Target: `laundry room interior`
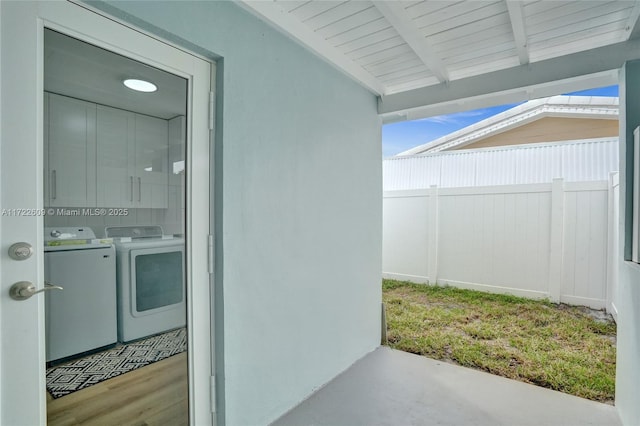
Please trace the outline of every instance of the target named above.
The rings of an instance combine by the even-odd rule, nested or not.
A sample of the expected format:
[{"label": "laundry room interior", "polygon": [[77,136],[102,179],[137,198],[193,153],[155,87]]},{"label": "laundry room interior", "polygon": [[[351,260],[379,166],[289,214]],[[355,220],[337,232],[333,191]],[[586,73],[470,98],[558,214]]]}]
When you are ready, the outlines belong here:
[{"label": "laundry room interior", "polygon": [[[184,159],[185,151],[186,80],[50,30],[46,30],[45,51],[45,208],[54,208],[57,214],[45,215],[45,226],[89,226],[101,239],[107,226],[140,225],[156,224],[162,226],[165,234],[180,235],[184,234]],[[127,76],[144,76],[154,80],[161,89],[154,93],[136,92],[125,87],[122,82]],[[77,208],[128,208],[128,214],[82,214]],[[132,139],[155,136],[162,139],[146,140],[144,147],[132,146]],[[118,112],[122,115],[133,112],[136,117],[124,121],[112,116]],[[140,119],[144,120],[148,134],[139,134]]]},{"label": "laundry room interior", "polygon": [[[158,403],[165,417],[170,409],[177,425],[187,422],[186,298],[184,250],[188,81],[184,78],[84,42],[50,29],[45,29],[44,68],[43,172],[45,269],[45,318],[48,406],[48,424],[60,424],[71,421],[129,422],[133,413],[108,411],[105,407],[126,407],[125,402],[149,397],[151,390],[139,390],[129,382],[125,391],[119,390],[116,381],[136,371],[139,380],[166,393]],[[101,397],[95,399],[89,390],[93,386],[106,386]],[[151,377],[167,380],[172,383],[150,382]],[[160,368],[175,370],[169,375]],[[144,373],[153,363],[155,370]]]}]

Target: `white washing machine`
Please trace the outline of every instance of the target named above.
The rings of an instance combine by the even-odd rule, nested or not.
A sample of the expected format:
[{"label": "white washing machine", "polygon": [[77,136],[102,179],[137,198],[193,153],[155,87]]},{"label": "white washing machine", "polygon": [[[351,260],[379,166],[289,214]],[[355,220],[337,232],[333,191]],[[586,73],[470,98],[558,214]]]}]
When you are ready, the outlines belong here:
[{"label": "white washing machine", "polygon": [[117,343],[116,302],[116,252],[111,244],[99,242],[90,228],[84,227],[60,227],[58,228],[45,228],[45,269],[44,273],[45,281],[63,287],[63,291],[50,291],[45,293],[45,314],[46,360],[51,362]]},{"label": "white washing machine", "polygon": [[171,236],[164,236],[161,226],[124,226],[122,227],[107,227],[104,232],[108,238],[113,238],[116,249],[116,264],[118,299],[118,341],[127,342],[181,327],[186,326],[186,294],[185,277],[184,239]]}]

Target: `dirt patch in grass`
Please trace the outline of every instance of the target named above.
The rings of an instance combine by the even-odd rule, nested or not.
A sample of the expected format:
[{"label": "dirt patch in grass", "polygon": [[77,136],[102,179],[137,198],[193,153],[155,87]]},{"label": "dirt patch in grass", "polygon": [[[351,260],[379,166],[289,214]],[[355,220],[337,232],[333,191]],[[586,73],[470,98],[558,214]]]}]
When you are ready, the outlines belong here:
[{"label": "dirt patch in grass", "polygon": [[616,325],[611,319],[585,308],[554,304],[547,301],[536,301],[512,296],[492,294],[443,286],[431,286],[383,280],[383,300],[386,305],[389,347],[473,368],[600,402],[613,403],[615,386]]}]

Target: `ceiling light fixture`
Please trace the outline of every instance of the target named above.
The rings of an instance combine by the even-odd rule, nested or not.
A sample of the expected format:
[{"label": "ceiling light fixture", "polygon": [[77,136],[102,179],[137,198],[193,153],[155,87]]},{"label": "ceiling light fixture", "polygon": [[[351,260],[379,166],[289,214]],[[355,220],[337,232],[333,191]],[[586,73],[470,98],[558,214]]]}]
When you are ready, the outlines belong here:
[{"label": "ceiling light fixture", "polygon": [[127,79],[123,81],[124,85],[129,88],[136,91],[150,93],[148,92],[153,92],[157,91],[157,86],[150,82],[144,80],[134,79]]}]

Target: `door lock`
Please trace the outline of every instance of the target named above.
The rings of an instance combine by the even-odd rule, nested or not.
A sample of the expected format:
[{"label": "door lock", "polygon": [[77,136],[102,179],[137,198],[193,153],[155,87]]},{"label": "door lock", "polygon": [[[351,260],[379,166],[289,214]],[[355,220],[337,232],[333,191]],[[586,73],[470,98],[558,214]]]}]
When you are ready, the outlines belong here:
[{"label": "door lock", "polygon": [[15,260],[24,260],[28,259],[33,255],[34,251],[32,245],[26,242],[18,242],[11,245],[8,250],[9,257]]},{"label": "door lock", "polygon": [[21,281],[13,284],[9,291],[11,298],[19,301],[28,299],[35,294],[40,293],[51,290],[63,290],[63,288],[59,286],[53,285],[50,283],[45,281],[45,287],[37,291],[35,285],[28,281]]}]

